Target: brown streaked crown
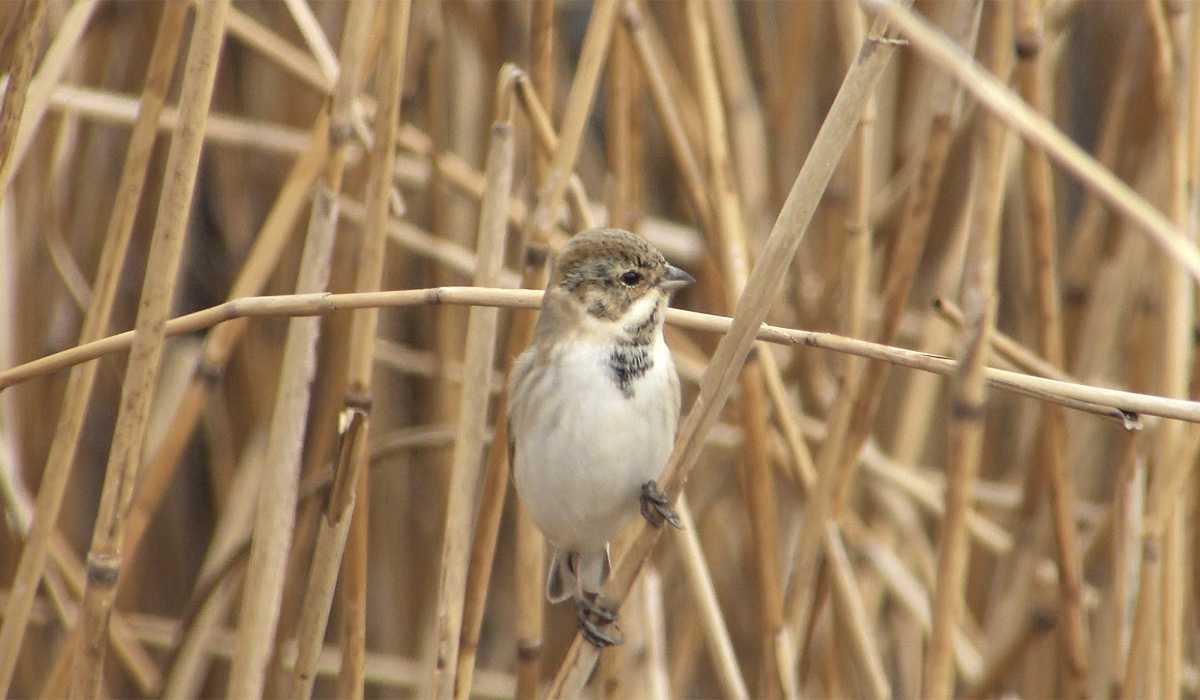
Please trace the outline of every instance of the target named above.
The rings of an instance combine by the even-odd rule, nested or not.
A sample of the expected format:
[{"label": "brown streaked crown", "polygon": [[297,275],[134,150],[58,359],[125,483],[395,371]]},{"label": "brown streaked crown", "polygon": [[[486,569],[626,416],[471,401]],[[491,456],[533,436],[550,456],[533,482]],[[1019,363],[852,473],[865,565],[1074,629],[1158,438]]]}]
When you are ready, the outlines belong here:
[{"label": "brown streaked crown", "polygon": [[637,299],[658,287],[668,269],[668,263],[660,252],[639,236],[628,231],[615,228],[594,228],[575,235],[560,253],[555,265],[555,275],[551,283],[567,292],[584,306],[591,316],[608,320],[618,320]]}]

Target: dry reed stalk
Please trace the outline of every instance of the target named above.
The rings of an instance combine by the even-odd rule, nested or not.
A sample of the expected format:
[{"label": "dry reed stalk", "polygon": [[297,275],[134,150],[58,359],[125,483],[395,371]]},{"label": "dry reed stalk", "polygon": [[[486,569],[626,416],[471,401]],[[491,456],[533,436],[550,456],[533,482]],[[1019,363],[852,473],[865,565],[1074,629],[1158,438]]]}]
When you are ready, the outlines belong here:
[{"label": "dry reed stalk", "polygon": [[[247,328],[245,321],[217,326],[207,337],[197,369],[169,424],[166,437],[151,455],[130,508],[124,548],[132,559],[138,551],[143,537],[173,477],[174,470],[189,442],[216,382],[222,377],[233,353]],[[306,197],[324,165],[329,153],[325,139],[329,124],[328,115],[323,111],[314,122],[311,146],[295,163],[264,222],[227,297],[231,299],[260,292],[291,239],[291,233]]]},{"label": "dry reed stalk", "polygon": [[[763,377],[757,362],[753,361],[743,369],[740,378],[739,412],[745,436],[745,458],[740,466],[739,479],[750,518],[755,548],[755,565],[762,649],[769,650],[763,656],[759,676],[763,683],[756,692],[765,697],[782,697],[782,682],[787,666],[777,654],[775,640],[783,625],[783,595],[778,557],[780,548],[773,473],[768,461],[765,444],[766,428]],[[692,56],[697,72],[696,78],[707,147],[707,182],[714,212],[722,271],[727,282],[727,307],[733,307],[745,286],[750,262],[741,203],[733,181],[734,165],[729,152],[729,135],[722,103],[710,30],[715,21],[701,0],[687,0],[686,12]]]},{"label": "dry reed stalk", "polygon": [[[340,563],[340,607],[342,618],[340,641],[342,657],[337,679],[337,697],[362,700],[365,693],[366,615],[367,599],[366,593],[368,562],[369,480],[369,470],[362,469],[353,487],[357,492],[354,499],[346,501],[346,512],[342,516],[349,521],[349,528]],[[349,457],[352,461],[365,462],[367,457],[360,452]],[[366,424],[360,432],[366,433]]]},{"label": "dry reed stalk", "polygon": [[[262,317],[319,316],[346,310],[373,307],[403,307],[436,304],[478,305],[526,309],[539,308],[542,292],[528,289],[485,289],[473,287],[447,287],[371,293],[330,294],[324,292],[276,296],[246,297],[172,319],[166,326],[168,336],[181,335],[239,318]],[[1111,418],[1115,412],[1151,415],[1194,423],[1200,422],[1200,402],[1044,378],[1016,372],[990,368],[985,371],[991,387]],[[858,356],[945,376],[952,375],[956,363],[940,356],[830,334],[761,324],[753,338],[771,343],[819,348]],[[0,371],[0,388],[128,348],[134,335],[128,331]],[[667,316],[667,324],[702,332],[731,334],[734,325],[731,318],[671,308]]]},{"label": "dry reed stalk", "polygon": [[[109,640],[114,652],[140,691],[149,694],[157,693],[162,683],[162,675],[157,662],[132,633],[128,619],[114,611],[111,623]],[[62,599],[63,603],[82,598],[86,582],[83,564],[70,545],[56,532],[50,542],[50,556],[54,566],[46,570],[43,580],[52,596]],[[73,657],[68,650],[73,651],[73,635],[69,635],[60,649],[61,664],[65,667]],[[72,613],[69,620],[62,620],[65,628],[73,630],[77,616]],[[76,607],[71,603],[72,611]]]},{"label": "dry reed stalk", "polygon": [[600,0],[594,5],[581,50],[575,77],[572,82],[563,113],[559,147],[549,163],[544,182],[537,193],[536,204],[529,218],[533,244],[545,237],[552,228],[562,197],[568,186],[582,141],[583,133],[611,40],[617,12],[617,0]]},{"label": "dry reed stalk", "polygon": [[21,123],[34,66],[37,56],[46,14],[46,0],[25,0],[19,7],[15,21],[20,25],[14,40],[16,45],[3,96],[3,102],[0,106],[0,191],[7,192],[11,172],[16,171],[13,162],[14,148]]},{"label": "dry reed stalk", "polygon": [[[794,553],[796,577],[791,583],[786,606],[791,633],[796,639],[807,635],[820,599],[812,598],[822,544],[821,531],[826,518],[839,516],[849,496],[859,452],[869,433],[879,404],[888,369],[886,365],[873,364],[861,373],[850,371],[842,379],[843,385],[832,410],[830,439],[825,440],[818,456],[817,498],[806,508],[804,522]],[[895,337],[923,249],[953,130],[957,99],[953,90],[945,83],[937,83],[926,93],[929,104],[935,106],[928,127],[928,140],[916,189],[909,194],[894,241],[894,248],[884,283],[882,325],[878,333],[881,342],[890,343]],[[961,42],[972,44],[977,27],[977,2],[954,5],[948,22]]]},{"label": "dry reed stalk", "polygon": [[[249,566],[239,620],[238,653],[234,656],[228,690],[232,696],[251,698],[261,695],[279,616],[284,572],[293,533],[301,452],[310,396],[310,388],[319,323],[314,319],[293,319],[289,324],[283,354],[280,377],[269,429],[268,448],[265,463],[272,467],[261,483]],[[336,191],[320,186],[315,193],[296,286],[298,292],[316,292],[326,286],[337,215]],[[332,167],[335,172],[339,170],[336,157]]]},{"label": "dry reed stalk", "polygon": [[[239,118],[211,111],[205,136],[210,142],[258,149],[284,155],[299,155],[307,149],[306,135],[300,130],[269,122]],[[137,118],[138,101],[134,97],[112,91],[69,85],[58,85],[51,94],[49,107],[71,115],[84,116],[103,122],[115,124],[132,124]],[[168,106],[163,111],[159,121],[159,130],[175,131],[180,119],[177,107]]]},{"label": "dry reed stalk", "polygon": [[725,102],[731,124],[730,141],[736,169],[740,200],[743,205],[752,240],[756,242],[769,226],[769,209],[767,205],[769,183],[767,166],[769,150],[765,119],[753,87],[754,82],[747,55],[740,36],[735,2],[716,2],[708,4],[717,69],[726,92]]},{"label": "dry reed stalk", "polygon": [[736,698],[750,698],[747,686],[737,662],[733,644],[720,609],[714,584],[706,563],[693,517],[685,497],[681,496],[677,505],[677,511],[684,526],[680,534],[683,539],[680,548],[684,569],[701,616],[701,622],[705,630],[704,637],[715,666],[718,679],[725,697]]},{"label": "dry reed stalk", "polygon": [[[438,596],[436,656],[432,684],[435,697],[446,699],[454,697],[464,619],[464,606],[478,606],[481,615],[487,590],[485,585],[471,590],[473,600],[467,602],[472,516],[477,498],[476,489],[482,467],[480,458],[489,404],[488,379],[493,371],[498,320],[498,310],[473,307],[470,315],[464,361],[464,381],[449,489]],[[502,268],[507,228],[506,204],[511,194],[514,161],[511,80],[501,79],[497,91],[497,114],[491,130],[486,170],[488,186],[481,209],[477,247],[478,266],[473,279],[477,286],[494,286]],[[463,689],[469,689],[473,663],[467,663]],[[484,535],[494,541],[497,535],[494,531]]]},{"label": "dry reed stalk", "polygon": [[326,79],[332,82],[337,80],[341,64],[330,44],[319,22],[308,3],[301,0],[285,0],[286,5],[310,52],[319,65]]},{"label": "dry reed stalk", "polygon": [[[290,546],[294,516],[301,444],[307,410],[314,349],[319,326],[315,319],[293,319],[289,325],[275,410],[272,415],[268,452],[265,463],[273,466],[260,488],[250,565],[239,623],[238,653],[234,658],[229,693],[241,697],[259,697],[278,619],[283,570]],[[335,205],[318,190],[296,286],[299,291],[325,287],[336,212]]]},{"label": "dry reed stalk", "polygon": [[[1118,71],[1110,88],[1104,111],[1100,119],[1095,149],[1097,161],[1116,173],[1118,157],[1127,126],[1132,84],[1135,77],[1135,68],[1139,66],[1135,49],[1140,48],[1141,42],[1138,36],[1129,36],[1122,44],[1117,65]],[[1070,241],[1068,254],[1063,257],[1063,277],[1065,290],[1071,291],[1086,286],[1094,286],[1092,268],[1102,242],[1103,225],[1108,214],[1101,201],[1089,190],[1085,190],[1083,203],[1066,240]]]},{"label": "dry reed stalk", "polygon": [[[1183,568],[1181,523],[1175,503],[1185,492],[1171,490],[1185,486],[1196,457],[1196,444],[1186,438],[1183,425],[1163,424],[1156,435],[1152,459],[1155,466],[1148,490],[1145,519],[1142,525],[1142,570],[1133,634],[1122,691],[1124,698],[1143,693],[1157,697],[1180,697],[1183,644]],[[1184,241],[1193,241],[1194,227],[1189,227],[1188,179],[1193,166],[1188,160],[1189,127],[1188,98],[1185,82],[1189,68],[1177,59],[1175,49],[1182,33],[1174,21],[1169,28],[1163,7],[1147,3],[1158,58],[1154,63],[1157,111],[1166,125],[1161,143],[1169,158],[1167,208]],[[1192,286],[1178,269],[1164,260],[1154,261],[1162,266],[1161,295],[1161,356],[1158,381],[1162,391],[1176,395],[1188,394],[1193,345],[1189,333],[1194,317]]]},{"label": "dry reed stalk", "polygon": [[14,40],[16,53],[3,95],[3,104],[0,108],[0,193],[7,193],[35,135],[46,109],[49,94],[60,80],[98,4],[98,0],[86,0],[75,5],[64,18],[57,34],[43,57],[36,75],[30,77],[45,19],[46,0],[25,0],[18,11],[21,25],[18,36]]},{"label": "dry reed stalk", "polygon": [[180,263],[202,146],[204,129],[215,82],[217,63],[224,37],[225,16],[230,2],[219,0],[200,9],[186,62],[180,104],[186,116],[173,138],[167,164],[168,175],[160,199],[135,332],[122,391],[122,397],[108,461],[98,515],[87,560],[87,584],[79,626],[80,646],[75,662],[71,692],[73,697],[96,697],[102,692],[104,659],[107,647],[108,626],[122,565],[121,549],[126,518],[140,466],[150,403],[161,366],[165,329]]},{"label": "dry reed stalk", "polygon": [[[1057,548],[1060,591],[1058,628],[1060,632],[1061,650],[1066,662],[1064,689],[1068,697],[1086,696],[1087,682],[1087,630],[1080,595],[1082,574],[1075,520],[1075,487],[1071,467],[1067,461],[1065,413],[1061,407],[1043,404],[1041,408],[1039,463],[1048,472],[1054,537]],[[1044,152],[1034,147],[1026,147],[1022,170],[1029,223],[1030,251],[1038,328],[1039,351],[1050,365],[1061,368],[1066,363],[1058,281],[1057,228],[1054,220],[1055,198],[1049,162]],[[1031,0],[1020,0],[1015,6],[1016,75],[1021,95],[1034,110],[1049,117],[1050,98],[1043,80],[1048,67],[1042,47],[1044,41],[1042,19],[1038,5]],[[995,74],[1004,74],[998,65]]]},{"label": "dry reed stalk", "polygon": [[[423,673],[418,662],[400,655],[369,652],[366,661],[367,681],[384,689],[411,690],[419,686]],[[139,640],[154,648],[169,649],[179,637],[181,621],[174,618],[139,613],[131,617],[132,630]],[[499,700],[512,696],[515,683],[512,675],[492,670],[481,670],[474,697]],[[229,660],[234,654],[236,631],[217,626],[203,651],[220,660]],[[328,644],[321,649],[316,673],[326,677],[336,675],[340,666],[340,649]],[[35,605],[33,623],[44,623],[48,615],[45,601],[39,600]],[[9,591],[0,591],[0,601],[6,600]],[[290,657],[292,651],[290,643],[284,650],[286,656]],[[293,664],[289,658],[284,661],[287,668]]]},{"label": "dry reed stalk", "polygon": [[641,134],[634,122],[640,119],[639,101],[640,93],[639,74],[634,68],[631,42],[626,32],[618,32],[613,37],[605,85],[605,123],[608,128],[605,141],[606,161],[611,174],[611,181],[607,188],[608,222],[610,226],[636,231],[639,215],[638,168],[644,165],[640,145]]},{"label": "dry reed stalk", "polygon": [[1003,649],[997,654],[996,659],[985,671],[982,677],[972,689],[968,697],[974,700],[983,700],[997,695],[1002,688],[1004,681],[1019,665],[1028,653],[1033,643],[1052,631],[1056,625],[1056,620],[1043,612],[1034,611],[1028,615],[1020,633]]},{"label": "dry reed stalk", "polygon": [[[94,284],[91,302],[80,333],[80,343],[86,343],[101,338],[107,332],[120,275],[142,191],[156,133],[158,114],[161,110],[172,71],[185,16],[185,7],[178,3],[171,3],[164,6],[143,89],[143,106],[131,136],[123,169]],[[56,429],[56,435],[42,478],[37,498],[36,511],[12,586],[14,593],[6,603],[3,625],[0,629],[0,695],[7,694],[33,598],[45,567],[46,554],[58,517],[98,367],[97,363],[88,363],[72,370]]]},{"label": "dry reed stalk", "polygon": [[838,634],[845,633],[847,642],[854,647],[853,654],[859,662],[862,676],[859,686],[864,697],[877,698],[891,698],[891,688],[876,643],[872,636],[869,617],[864,607],[856,578],[838,528],[833,522],[826,522],[825,547],[831,574],[834,578],[833,586],[835,610],[846,625]]},{"label": "dry reed stalk", "polygon": [[[948,79],[934,81],[925,95],[931,114],[928,119],[925,149],[917,179],[905,202],[893,241],[891,256],[882,284],[883,308],[877,342],[890,343],[895,341],[928,238],[933,215],[960,110],[960,93]],[[838,398],[855,404],[845,446],[834,443],[831,447],[837,451],[831,463],[837,466],[840,482],[836,491],[836,513],[843,511],[852,486],[855,455],[871,429],[889,373],[887,365],[870,365],[854,391]],[[954,42],[972,49],[978,33],[981,3],[977,2],[951,4],[944,20]]]},{"label": "dry reed stalk", "polygon": [[[927,635],[932,625],[932,615],[926,586],[906,566],[898,554],[874,537],[864,537],[856,535],[854,539],[866,541],[856,542],[856,546],[864,552],[871,564],[879,574],[885,586],[890,590],[900,603],[917,621],[919,631]],[[983,671],[983,661],[981,655],[960,625],[956,625],[953,643],[954,658],[957,670],[968,681],[977,681]]]},{"label": "dry reed stalk", "polygon": [[211,659],[210,645],[217,629],[233,607],[241,577],[221,576],[224,563],[234,558],[235,554],[248,545],[254,518],[253,512],[263,472],[261,460],[264,452],[265,429],[257,429],[244,450],[230,484],[230,494],[215,529],[201,568],[193,598],[205,586],[220,578],[190,624],[172,639],[174,651],[161,696],[174,700],[196,697]]},{"label": "dry reed stalk", "polygon": [[[357,483],[367,448],[366,402],[359,401],[346,409],[345,416],[349,418],[335,471],[337,498],[331,497],[321,518],[300,620],[297,627],[298,651],[288,692],[291,697],[305,699],[311,696],[318,653],[324,641],[329,611],[348,538],[363,528],[355,506],[366,507]],[[353,107],[366,66],[366,38],[375,9],[367,2],[355,2],[348,7],[335,72],[338,77],[333,89],[332,120],[327,134],[321,135],[334,150],[314,199],[314,211],[325,199],[338,201],[354,118]],[[364,249],[356,289],[367,291],[378,289],[383,255],[381,239],[387,215],[387,201],[391,189],[383,172],[391,172],[398,110],[399,85],[393,84],[401,79],[402,71],[389,63],[384,102],[379,129],[385,133],[379,147],[372,152],[372,177],[365,220]],[[362,660],[361,646],[343,653],[343,664]],[[356,543],[348,560],[365,563],[362,541]],[[353,575],[348,572],[344,579],[352,607],[355,589]],[[405,23],[396,42],[402,66],[406,33]],[[357,334],[349,342],[360,345],[365,341]],[[336,217],[326,223],[336,230]],[[352,608],[346,618],[357,620]],[[339,689],[344,690],[340,684],[346,674],[339,673]],[[325,454],[314,446],[312,454]],[[389,148],[386,157],[378,148]],[[365,615],[365,603],[357,613]],[[374,326],[368,331],[374,339]],[[347,396],[359,397],[348,390]]]},{"label": "dry reed stalk", "polygon": [[666,63],[660,52],[660,48],[651,39],[652,18],[645,16],[637,0],[622,0],[622,18],[625,31],[631,41],[654,105],[666,134],[667,140],[684,181],[684,190],[703,231],[713,231],[711,204],[705,187],[703,174],[686,132],[678,103],[669,86],[664,67]]},{"label": "dry reed stalk", "polygon": [[[456,699],[466,700],[471,694],[480,636],[487,599],[487,592],[494,562],[495,549],[509,483],[507,424],[507,397],[506,392],[497,407],[496,435],[491,438],[486,460],[486,466],[470,555],[464,598],[462,631],[460,636],[454,695]],[[531,576],[536,581],[541,577]]]},{"label": "dry reed stalk", "polygon": [[[864,103],[891,56],[891,46],[876,41],[882,30],[881,25],[876,27],[847,76],[764,247],[739,302],[729,334],[721,341],[705,374],[695,406],[684,422],[662,481],[665,490],[674,500],[699,456],[702,441],[695,439],[709,430],[732,392],[734,383],[754,341],[755,330],[762,322],[782,286],[784,270],[789,266],[820,198],[847,143]],[[632,586],[641,563],[647,558],[660,532],[640,523],[637,540],[618,565],[604,592],[606,598],[620,604]],[[585,649],[582,639],[577,635],[549,692],[550,697],[574,696],[583,685],[595,661],[595,649]]]},{"label": "dry reed stalk", "polygon": [[1069,139],[1050,122],[1035,112],[994,77],[990,76],[958,47],[931,28],[914,14],[891,0],[862,0],[894,24],[922,55],[955,78],[986,109],[995,113],[1012,129],[1040,148],[1131,222],[1176,264],[1183,266],[1194,279],[1200,279],[1200,254],[1175,225],[1137,193]]},{"label": "dry reed stalk", "polygon": [[[541,657],[545,611],[542,585],[545,552],[543,537],[526,508],[518,501],[515,505],[515,547],[514,564],[518,573],[515,594],[518,619],[516,626],[517,684],[516,699],[531,700],[539,695],[542,677],[542,661]],[[555,2],[551,0],[533,0],[530,9],[530,35],[529,58],[532,87],[553,109],[555,94]],[[548,280],[548,266],[530,255],[528,232],[525,228],[517,252],[522,265],[522,287],[543,288]],[[514,313],[508,346],[502,361],[506,371],[531,338],[535,313]],[[536,192],[545,186],[551,157],[535,151],[530,168]],[[507,398],[502,394],[496,410],[506,409]],[[507,429],[507,423],[498,423],[497,433]]]},{"label": "dry reed stalk", "polygon": [[[1004,153],[1005,126],[996,119],[984,118],[978,126],[975,179],[979,194],[976,199],[971,238],[968,245],[962,292],[965,326],[961,341],[960,368],[955,378],[950,417],[946,510],[939,533],[938,564],[929,652],[926,659],[922,692],[929,698],[951,698],[955,694],[952,649],[955,622],[965,598],[969,549],[966,528],[968,502],[982,458],[986,392],[985,369],[990,349],[990,338],[996,319],[996,285],[1005,172]],[[994,5],[988,67],[997,74],[1006,75],[1012,35],[1010,5]]]},{"label": "dry reed stalk", "polygon": [[[303,82],[322,92],[329,92],[334,88],[335,76],[326,72],[314,58],[250,16],[238,8],[233,8],[228,19],[228,29],[230,36],[236,38]],[[197,5],[201,4],[201,0],[191,0]]]},{"label": "dry reed stalk", "polygon": [[[360,246],[355,289],[361,292],[375,291],[382,287],[386,232],[392,197],[392,186],[410,20],[411,2],[401,1],[388,4],[381,27],[388,35],[380,72],[381,105],[377,113],[366,200],[367,216]],[[348,468],[335,476],[334,494],[345,493],[344,510],[333,513],[335,526],[339,518],[350,518],[346,557],[334,548],[326,552],[328,558],[313,561],[313,567],[332,566],[340,562],[341,606],[343,617],[342,642],[342,667],[338,677],[338,696],[360,700],[364,692],[366,628],[369,482],[366,466],[368,456],[365,447],[350,452]],[[378,310],[370,309],[354,314],[350,331],[344,405],[345,414],[365,413],[357,439],[366,444],[370,436],[374,345],[378,324]],[[371,6],[364,3],[363,15],[369,15]],[[348,498],[351,491],[357,491],[357,499]],[[346,99],[341,105],[345,108],[352,103]],[[348,64],[347,71],[358,67]]]}]

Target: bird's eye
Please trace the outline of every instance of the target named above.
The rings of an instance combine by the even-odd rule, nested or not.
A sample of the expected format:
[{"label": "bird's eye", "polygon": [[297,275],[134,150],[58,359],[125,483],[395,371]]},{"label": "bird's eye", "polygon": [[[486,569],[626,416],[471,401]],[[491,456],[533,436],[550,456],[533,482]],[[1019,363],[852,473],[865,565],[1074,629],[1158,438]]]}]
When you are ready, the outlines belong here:
[{"label": "bird's eye", "polygon": [[623,273],[620,277],[620,281],[627,286],[634,286],[641,281],[641,275],[635,271],[631,270]]}]

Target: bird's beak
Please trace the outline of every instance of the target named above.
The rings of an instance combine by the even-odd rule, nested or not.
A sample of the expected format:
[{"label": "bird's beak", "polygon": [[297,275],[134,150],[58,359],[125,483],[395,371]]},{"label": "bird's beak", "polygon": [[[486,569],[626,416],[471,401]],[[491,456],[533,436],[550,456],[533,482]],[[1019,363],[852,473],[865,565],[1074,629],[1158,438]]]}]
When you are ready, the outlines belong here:
[{"label": "bird's beak", "polygon": [[669,292],[690,285],[696,281],[692,276],[682,269],[670,264],[668,264],[664,275],[659,284],[660,288]]}]

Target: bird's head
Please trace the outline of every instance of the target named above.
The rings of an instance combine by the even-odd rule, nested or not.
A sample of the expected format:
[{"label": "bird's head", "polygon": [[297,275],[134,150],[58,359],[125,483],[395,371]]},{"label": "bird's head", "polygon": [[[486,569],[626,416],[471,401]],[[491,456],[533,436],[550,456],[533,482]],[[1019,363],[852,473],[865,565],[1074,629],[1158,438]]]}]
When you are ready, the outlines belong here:
[{"label": "bird's head", "polygon": [[559,253],[550,285],[553,290],[565,293],[575,307],[593,319],[604,322],[619,322],[631,333],[639,331],[638,326],[650,320],[662,324],[661,310],[672,292],[695,281],[691,275],[669,263],[659,251],[638,235],[618,228],[594,228],[575,235]]}]

